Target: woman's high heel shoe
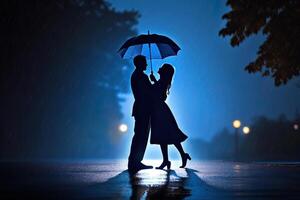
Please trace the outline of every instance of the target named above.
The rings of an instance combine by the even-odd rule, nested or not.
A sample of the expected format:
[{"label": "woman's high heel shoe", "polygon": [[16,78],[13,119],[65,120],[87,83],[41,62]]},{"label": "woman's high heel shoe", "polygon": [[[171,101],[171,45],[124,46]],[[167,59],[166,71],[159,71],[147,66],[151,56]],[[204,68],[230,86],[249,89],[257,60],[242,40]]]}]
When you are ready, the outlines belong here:
[{"label": "woman's high heel shoe", "polygon": [[163,169],[166,165],[168,170],[171,168],[171,162],[169,161],[163,161],[163,163],[158,167],[155,168],[158,169]]},{"label": "woman's high heel shoe", "polygon": [[187,160],[191,160],[191,158],[189,154],[187,153],[186,152],[182,158],[182,166],[179,167],[181,168],[185,168],[186,164],[187,164]]}]

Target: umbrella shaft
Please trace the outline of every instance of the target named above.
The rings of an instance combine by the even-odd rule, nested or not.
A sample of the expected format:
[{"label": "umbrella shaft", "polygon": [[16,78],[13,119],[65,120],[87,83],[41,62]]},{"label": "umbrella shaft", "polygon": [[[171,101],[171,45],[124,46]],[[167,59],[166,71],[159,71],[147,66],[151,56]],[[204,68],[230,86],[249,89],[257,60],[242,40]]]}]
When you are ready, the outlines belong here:
[{"label": "umbrella shaft", "polygon": [[153,75],[152,62],[152,56],[151,49],[151,45],[152,44],[148,43],[149,47],[150,61],[151,72]]}]

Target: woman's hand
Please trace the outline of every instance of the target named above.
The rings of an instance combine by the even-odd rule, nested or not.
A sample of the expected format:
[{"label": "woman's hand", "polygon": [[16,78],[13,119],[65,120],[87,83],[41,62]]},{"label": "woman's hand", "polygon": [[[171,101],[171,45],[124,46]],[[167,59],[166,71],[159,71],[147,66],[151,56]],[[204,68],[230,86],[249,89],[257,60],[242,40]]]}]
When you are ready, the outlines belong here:
[{"label": "woman's hand", "polygon": [[157,82],[157,81],[154,75],[151,73],[150,76],[150,80],[155,83]]}]

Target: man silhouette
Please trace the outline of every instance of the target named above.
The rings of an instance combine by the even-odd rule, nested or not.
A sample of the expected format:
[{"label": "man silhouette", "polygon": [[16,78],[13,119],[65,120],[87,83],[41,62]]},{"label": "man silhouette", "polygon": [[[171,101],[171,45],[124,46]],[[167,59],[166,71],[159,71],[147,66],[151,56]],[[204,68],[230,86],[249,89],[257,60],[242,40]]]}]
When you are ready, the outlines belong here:
[{"label": "man silhouette", "polygon": [[151,102],[152,104],[151,97],[151,89],[152,85],[148,77],[144,72],[147,67],[146,56],[139,55],[134,58],[135,71],[132,73],[131,80],[131,87],[135,100],[133,105],[132,116],[135,118],[134,135],[132,140],[130,154],[128,160],[128,169],[132,171],[137,171],[141,169],[148,169],[153,167],[142,164],[141,162],[143,159],[146,148],[149,135],[150,125],[150,120]]}]

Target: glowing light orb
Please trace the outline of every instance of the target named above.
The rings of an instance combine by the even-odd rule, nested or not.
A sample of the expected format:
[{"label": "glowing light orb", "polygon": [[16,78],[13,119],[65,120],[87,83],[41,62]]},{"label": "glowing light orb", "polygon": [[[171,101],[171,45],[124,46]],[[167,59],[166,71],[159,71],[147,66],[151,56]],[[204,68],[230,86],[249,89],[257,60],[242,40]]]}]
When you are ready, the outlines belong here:
[{"label": "glowing light orb", "polygon": [[246,126],[244,127],[243,128],[243,133],[245,134],[249,134],[250,132],[250,128]]},{"label": "glowing light orb", "polygon": [[294,130],[297,130],[295,131],[299,130],[299,125],[298,124],[294,124],[293,126]]},{"label": "glowing light orb", "polygon": [[125,132],[128,130],[128,126],[125,124],[121,124],[119,127],[119,131],[124,133]]},{"label": "glowing light orb", "polygon": [[236,128],[240,128],[241,124],[240,120],[234,120],[233,123],[233,127]]}]

